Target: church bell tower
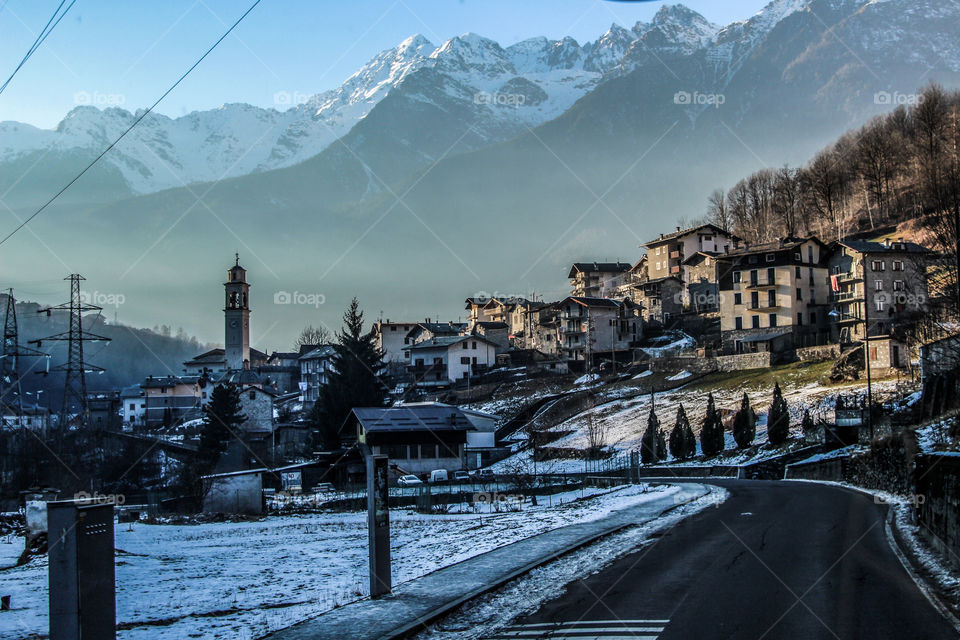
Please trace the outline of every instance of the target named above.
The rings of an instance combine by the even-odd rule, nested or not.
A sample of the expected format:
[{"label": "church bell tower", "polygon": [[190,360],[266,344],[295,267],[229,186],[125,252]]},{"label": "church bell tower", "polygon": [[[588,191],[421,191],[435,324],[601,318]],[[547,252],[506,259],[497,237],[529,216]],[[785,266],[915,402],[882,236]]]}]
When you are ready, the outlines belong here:
[{"label": "church bell tower", "polygon": [[237,253],[235,265],[228,270],[228,280],[224,283],[225,291],[225,353],[227,370],[238,370],[250,367],[249,317],[250,313],[249,302],[249,285],[246,281],[246,270],[239,265],[239,257]]}]

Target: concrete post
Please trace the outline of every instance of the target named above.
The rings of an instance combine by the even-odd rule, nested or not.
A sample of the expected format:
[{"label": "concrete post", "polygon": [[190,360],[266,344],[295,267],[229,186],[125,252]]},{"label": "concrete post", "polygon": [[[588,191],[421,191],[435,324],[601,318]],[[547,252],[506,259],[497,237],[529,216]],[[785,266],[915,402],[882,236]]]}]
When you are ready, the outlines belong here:
[{"label": "concrete post", "polygon": [[115,590],[113,503],[88,504],[72,500],[47,503],[49,571],[49,640],[115,640],[116,611]]},{"label": "concrete post", "polygon": [[366,460],[368,519],[369,563],[370,595],[374,597],[388,594],[392,591],[391,574],[390,541],[388,499],[388,457],[381,455],[367,455]]}]

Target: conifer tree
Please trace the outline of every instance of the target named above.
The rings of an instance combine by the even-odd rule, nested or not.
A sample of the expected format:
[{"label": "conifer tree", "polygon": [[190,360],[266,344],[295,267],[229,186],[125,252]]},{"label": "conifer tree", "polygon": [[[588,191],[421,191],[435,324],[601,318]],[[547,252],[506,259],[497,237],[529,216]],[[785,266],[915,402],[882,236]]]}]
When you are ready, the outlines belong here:
[{"label": "conifer tree", "polygon": [[379,378],[383,366],[382,353],[376,345],[373,331],[364,332],[363,314],[355,297],[343,317],[344,327],[337,335],[338,344],[334,345],[335,353],[331,361],[332,370],[327,384],[321,387],[318,399],[308,418],[315,432],[311,445],[316,449],[332,450],[340,447],[341,436],[351,410],[358,407],[378,407],[383,406],[387,391]]},{"label": "conifer tree", "polygon": [[808,409],[805,409],[801,424],[802,431],[804,435],[805,439],[810,439],[816,428],[816,427]]},{"label": "conifer tree", "polygon": [[656,434],[656,444],[657,442],[656,453],[657,461],[662,461],[667,459],[667,448],[665,432],[661,429],[657,429]]},{"label": "conifer tree", "polygon": [[684,408],[682,404],[679,405],[676,421],[669,438],[670,451],[675,459],[682,460],[695,455],[696,447],[695,439]]},{"label": "conifer tree", "polygon": [[772,404],[768,413],[768,439],[771,445],[779,445],[786,441],[789,435],[789,425],[790,419],[787,404],[778,383],[775,384]]},{"label": "conifer tree", "polygon": [[725,446],[724,437],[724,427],[720,416],[715,407],[714,399],[711,392],[708,396],[708,402],[705,417],[701,427],[700,437],[701,441],[701,448],[704,455],[709,456],[715,455],[723,451]]},{"label": "conifer tree", "polygon": [[225,451],[228,441],[237,434],[238,429],[246,419],[241,410],[239,391],[235,386],[219,384],[212,391],[210,401],[203,409],[204,415],[196,459],[196,471],[201,475],[210,474],[214,469],[221,454]]},{"label": "conifer tree", "polygon": [[660,444],[659,439],[660,424],[652,405],[651,408],[648,418],[648,424],[641,440],[641,459],[644,464],[650,464],[656,462],[662,457],[658,450]]},{"label": "conifer tree", "polygon": [[735,414],[733,427],[734,437],[739,449],[743,449],[749,447],[754,439],[756,434],[756,416],[750,405],[748,395],[744,393],[741,403],[740,410]]}]

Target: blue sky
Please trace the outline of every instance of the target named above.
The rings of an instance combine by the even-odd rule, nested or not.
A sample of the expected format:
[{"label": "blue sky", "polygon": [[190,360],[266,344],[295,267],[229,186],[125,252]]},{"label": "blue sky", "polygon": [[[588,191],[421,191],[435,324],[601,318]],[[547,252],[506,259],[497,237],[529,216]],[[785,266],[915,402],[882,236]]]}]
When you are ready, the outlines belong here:
[{"label": "blue sky", "polygon": [[[595,39],[614,22],[630,27],[638,20],[649,20],[665,2],[610,2],[603,0],[319,0],[263,0],[240,27],[157,109],[171,117],[236,101],[271,107],[277,91],[310,95],[336,86],[379,51],[394,46],[413,33],[421,33],[435,43],[471,30],[506,45],[541,34],[555,39],[569,34],[581,42]],[[115,104],[131,110],[149,105],[248,7],[249,0],[166,0],[159,2],[112,0],[80,0],[0,97],[0,120],[15,120],[52,128],[77,102],[77,94],[88,96],[99,106]],[[0,0],[0,74],[5,80],[60,2],[55,0]],[[762,8],[768,0],[690,0],[684,3],[720,25],[748,17]]]}]

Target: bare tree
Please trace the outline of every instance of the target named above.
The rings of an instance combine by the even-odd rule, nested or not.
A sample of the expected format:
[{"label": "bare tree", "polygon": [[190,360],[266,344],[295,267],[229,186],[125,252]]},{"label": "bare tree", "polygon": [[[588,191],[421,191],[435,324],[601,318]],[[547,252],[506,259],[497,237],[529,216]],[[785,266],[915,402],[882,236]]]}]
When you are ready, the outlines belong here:
[{"label": "bare tree", "polygon": [[331,339],[331,334],[329,330],[324,327],[316,327],[309,325],[301,331],[294,344],[294,349],[299,350],[301,346],[317,345],[329,343]]}]

